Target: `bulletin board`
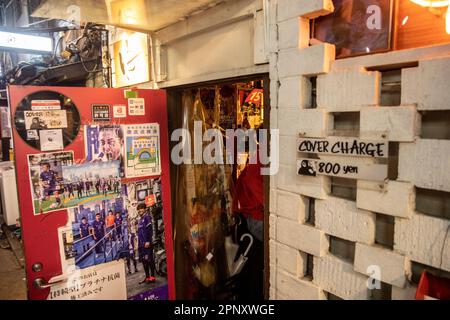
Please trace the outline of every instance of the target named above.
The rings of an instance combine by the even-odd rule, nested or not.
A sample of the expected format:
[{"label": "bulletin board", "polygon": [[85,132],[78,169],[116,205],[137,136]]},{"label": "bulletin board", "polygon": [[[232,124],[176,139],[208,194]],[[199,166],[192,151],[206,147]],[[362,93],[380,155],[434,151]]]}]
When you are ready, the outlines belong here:
[{"label": "bulletin board", "polygon": [[[14,149],[26,266],[28,293],[29,299],[70,298],[89,298],[86,293],[64,297],[64,290],[37,289],[33,284],[38,277],[48,282],[61,277],[63,289],[67,280],[64,276],[67,261],[76,260],[73,235],[59,232],[65,228],[70,231],[79,229],[71,226],[71,220],[77,223],[81,212],[91,204],[94,212],[95,201],[105,199],[115,199],[108,205],[117,207],[121,195],[126,202],[131,194],[150,206],[159,201],[162,206],[162,221],[164,228],[165,253],[167,266],[167,299],[175,299],[174,280],[169,162],[168,127],[165,92],[161,90],[137,90],[137,98],[130,102],[121,89],[17,86],[10,86],[8,90],[13,130]],[[93,144],[102,126],[120,136],[124,144],[124,152],[119,159],[114,153],[100,150]],[[133,146],[140,149],[133,155],[126,155],[125,150],[126,140],[128,136],[142,139]],[[52,97],[30,100],[30,96],[39,92],[53,92],[61,97],[60,105]],[[24,106],[24,101],[33,106],[27,124],[22,120],[23,114],[16,119],[17,115]],[[51,118],[61,119],[58,123],[47,123],[45,114],[31,130],[33,116],[39,116],[39,112],[47,114]],[[120,297],[139,299],[158,299],[158,293],[148,296],[141,292],[131,297],[124,292]],[[63,187],[43,184],[42,179],[49,175],[54,181],[64,181]],[[98,274],[106,272],[116,263],[105,259],[104,267],[100,262]],[[37,141],[49,136],[50,130],[50,143],[43,148]],[[77,179],[84,180],[84,187],[79,195]],[[125,172],[127,163],[134,163],[136,167]],[[32,266],[37,263],[43,267],[36,272]],[[115,277],[125,276],[122,270],[114,273]],[[108,298],[104,291],[100,295],[91,297]],[[62,130],[62,144],[57,139]],[[88,260],[79,258],[88,267]],[[125,175],[131,170],[135,175]],[[97,179],[100,183],[88,182]],[[146,139],[147,133],[152,139]],[[65,119],[62,115],[70,114]],[[46,169],[47,163],[51,174]]]}]

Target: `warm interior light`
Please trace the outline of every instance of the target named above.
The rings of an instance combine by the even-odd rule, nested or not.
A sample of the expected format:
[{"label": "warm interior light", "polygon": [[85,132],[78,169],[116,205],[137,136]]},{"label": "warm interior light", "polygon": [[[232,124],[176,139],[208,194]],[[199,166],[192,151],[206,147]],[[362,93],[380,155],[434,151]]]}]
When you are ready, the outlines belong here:
[{"label": "warm interior light", "polygon": [[148,22],[146,21],[147,15],[146,4],[145,0],[106,0],[108,12],[109,20],[113,23],[124,25],[144,25]]},{"label": "warm interior light", "polygon": [[446,13],[446,33],[449,34],[450,34],[450,4],[449,6]]},{"label": "warm interior light", "polygon": [[447,7],[447,10],[445,15],[446,23],[446,33],[450,35],[450,0],[409,0],[412,2],[423,7],[436,8]]},{"label": "warm interior light", "polygon": [[425,7],[433,7],[435,8],[440,7],[444,7],[449,6],[450,2],[449,0],[409,0],[412,2],[418,5]]}]

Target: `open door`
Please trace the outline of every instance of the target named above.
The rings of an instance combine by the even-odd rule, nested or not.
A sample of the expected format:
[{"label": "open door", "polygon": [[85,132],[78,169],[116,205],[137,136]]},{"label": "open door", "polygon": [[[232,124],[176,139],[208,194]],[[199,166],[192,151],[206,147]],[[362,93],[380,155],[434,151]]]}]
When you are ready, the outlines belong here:
[{"label": "open door", "polygon": [[14,151],[26,266],[28,299],[171,299],[175,298],[174,287],[168,133],[167,125],[166,96],[163,90],[138,90],[127,94],[121,89],[10,86],[8,90],[13,127]]},{"label": "open door", "polygon": [[[237,150],[238,136],[234,136],[226,131],[270,128],[269,75],[256,75],[167,89],[169,114],[170,132],[182,127],[191,137],[191,150],[195,150],[193,142],[196,138],[195,125],[200,123],[199,130],[201,136],[208,129],[219,129],[219,147],[224,155],[235,157],[231,164],[228,160],[221,163],[195,164],[195,155],[191,152],[191,164],[172,165],[172,188],[178,191],[172,195],[174,226],[176,234],[174,241],[176,265],[176,290],[178,299],[241,300],[256,300],[268,297],[269,279],[269,189],[270,176],[253,175],[257,170],[247,177],[253,177],[261,188],[252,188],[254,192],[240,193],[250,195],[246,198],[264,213],[255,225],[261,226],[258,238],[249,233],[243,213],[236,211],[233,205],[237,197],[236,182],[247,166],[246,161],[249,157],[248,138],[244,149]],[[232,138],[235,152],[230,152],[228,142]],[[204,153],[210,146],[210,141],[203,141]],[[172,151],[179,146],[179,141],[172,141]],[[188,154],[183,150],[184,158]]]}]

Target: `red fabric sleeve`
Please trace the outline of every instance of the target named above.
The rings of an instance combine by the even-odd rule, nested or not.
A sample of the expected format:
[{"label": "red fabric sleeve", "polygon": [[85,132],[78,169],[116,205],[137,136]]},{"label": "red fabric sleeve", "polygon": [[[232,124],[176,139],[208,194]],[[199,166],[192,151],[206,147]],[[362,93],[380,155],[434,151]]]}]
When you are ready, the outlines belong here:
[{"label": "red fabric sleeve", "polygon": [[264,188],[263,177],[261,174],[261,163],[256,164],[248,164],[239,177],[236,184],[235,193],[233,200],[233,211],[242,213],[246,216],[250,216],[257,220],[263,220],[264,204]]}]

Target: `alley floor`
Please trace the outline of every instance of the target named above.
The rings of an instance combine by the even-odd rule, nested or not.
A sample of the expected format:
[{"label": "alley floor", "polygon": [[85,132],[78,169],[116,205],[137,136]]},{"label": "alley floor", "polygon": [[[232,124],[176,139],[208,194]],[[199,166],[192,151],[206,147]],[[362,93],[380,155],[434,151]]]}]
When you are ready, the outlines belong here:
[{"label": "alley floor", "polygon": [[20,241],[12,235],[6,228],[3,228],[4,232],[4,238],[0,239],[0,300],[27,300],[23,252]]}]

